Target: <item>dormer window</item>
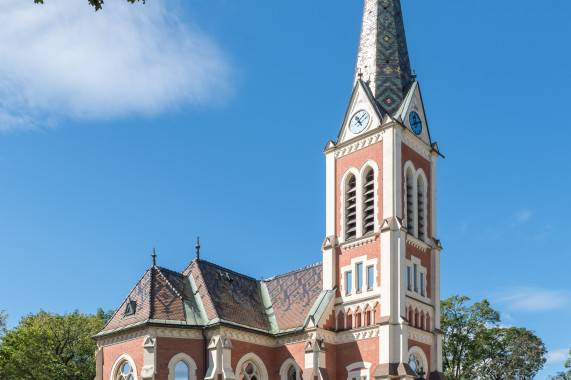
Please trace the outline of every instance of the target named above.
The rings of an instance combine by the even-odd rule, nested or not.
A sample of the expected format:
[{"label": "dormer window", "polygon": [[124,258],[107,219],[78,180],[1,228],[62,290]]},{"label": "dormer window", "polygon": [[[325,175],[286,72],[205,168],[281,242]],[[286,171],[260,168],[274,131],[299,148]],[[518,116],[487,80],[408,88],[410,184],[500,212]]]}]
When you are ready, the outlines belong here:
[{"label": "dormer window", "polygon": [[135,314],[136,310],[136,305],[137,305],[136,301],[131,300],[129,299],[125,308],[125,316],[131,316]]}]

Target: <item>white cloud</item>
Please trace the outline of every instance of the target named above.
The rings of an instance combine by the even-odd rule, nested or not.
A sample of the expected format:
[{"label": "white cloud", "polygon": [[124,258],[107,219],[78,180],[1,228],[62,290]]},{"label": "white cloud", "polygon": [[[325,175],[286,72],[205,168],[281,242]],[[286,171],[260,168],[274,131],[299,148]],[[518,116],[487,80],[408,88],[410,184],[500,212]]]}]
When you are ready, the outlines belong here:
[{"label": "white cloud", "polygon": [[561,349],[549,350],[547,354],[547,362],[548,364],[565,362],[569,357],[569,348],[565,348]]},{"label": "white cloud", "polygon": [[523,209],[525,210],[521,210],[515,217],[515,221],[518,225],[527,221],[531,218],[533,214],[531,210],[527,209]]},{"label": "white cloud", "polygon": [[543,289],[532,287],[520,287],[505,290],[491,298],[496,302],[505,304],[507,308],[514,310],[521,311],[538,312],[555,310],[563,308],[569,304],[570,296],[568,292],[560,290],[555,290]]},{"label": "white cloud", "polygon": [[44,5],[35,5],[32,0],[2,0],[0,7],[0,74],[0,131],[32,129],[39,126],[54,126],[59,118],[90,119],[107,119],[133,113],[151,115],[187,105],[204,105],[224,97],[233,90],[230,81],[231,67],[226,56],[212,39],[193,25],[179,19],[174,12],[175,4],[155,1],[133,5],[123,1],[107,1],[103,10],[95,13],[86,1],[50,0]]}]

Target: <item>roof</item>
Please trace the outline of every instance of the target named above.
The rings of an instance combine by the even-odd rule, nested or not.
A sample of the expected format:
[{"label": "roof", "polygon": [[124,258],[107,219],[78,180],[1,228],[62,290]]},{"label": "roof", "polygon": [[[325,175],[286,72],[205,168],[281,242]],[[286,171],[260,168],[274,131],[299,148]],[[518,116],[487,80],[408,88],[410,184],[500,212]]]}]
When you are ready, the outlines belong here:
[{"label": "roof", "polygon": [[[322,292],[322,263],[316,264],[260,281],[201,259],[196,259],[181,273],[155,266],[149,268],[125,299],[107,324],[95,337],[111,334],[122,330],[147,324],[155,324],[194,327],[206,327],[221,323],[233,325],[269,334],[283,333],[301,330],[309,319],[319,319],[323,310],[324,300],[328,301],[330,292]],[[128,304],[135,302],[135,313],[131,315],[127,312]]]}]

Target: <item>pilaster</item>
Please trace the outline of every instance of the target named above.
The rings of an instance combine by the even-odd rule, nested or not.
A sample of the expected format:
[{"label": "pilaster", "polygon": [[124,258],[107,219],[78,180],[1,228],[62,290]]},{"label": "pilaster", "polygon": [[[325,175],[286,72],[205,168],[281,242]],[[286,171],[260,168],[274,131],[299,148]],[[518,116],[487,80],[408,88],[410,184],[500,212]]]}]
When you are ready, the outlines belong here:
[{"label": "pilaster", "polygon": [[305,345],[305,368],[303,372],[303,380],[329,380],[329,378],[326,369],[326,354],[327,350],[323,340],[317,339],[309,339]]},{"label": "pilaster", "polygon": [[222,379],[228,379],[232,380],[236,378],[231,365],[231,351],[233,347],[230,339],[229,339],[219,335],[211,338],[208,347],[209,366],[204,380],[218,380],[220,374]]},{"label": "pilaster", "polygon": [[143,346],[143,366],[141,372],[141,379],[153,379],[156,372],[156,337],[148,336],[144,338],[142,348]]}]

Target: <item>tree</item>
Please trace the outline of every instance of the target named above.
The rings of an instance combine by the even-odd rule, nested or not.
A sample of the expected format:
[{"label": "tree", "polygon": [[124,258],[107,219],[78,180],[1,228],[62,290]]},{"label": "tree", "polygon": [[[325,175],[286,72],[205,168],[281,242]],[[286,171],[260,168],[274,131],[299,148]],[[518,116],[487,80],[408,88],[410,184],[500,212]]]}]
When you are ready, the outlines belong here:
[{"label": "tree", "polygon": [[446,377],[450,380],[474,379],[477,367],[484,355],[483,349],[487,326],[499,323],[500,319],[499,313],[491,308],[487,300],[468,305],[469,297],[455,295],[441,302],[441,327],[444,333],[442,345],[443,349],[443,365]]},{"label": "tree", "polygon": [[511,328],[494,327],[489,329],[483,334],[481,342],[484,346],[482,351],[483,355],[482,360],[476,370],[479,379],[486,380],[494,380],[511,379],[515,380],[524,379],[532,379],[543,366],[546,361],[545,355],[547,351],[543,342],[532,332],[524,328],[509,327]]},{"label": "tree", "polygon": [[83,314],[76,311],[71,314],[63,315],[53,314],[42,311],[37,314],[33,314],[23,317],[19,325],[15,329],[7,331],[0,344],[0,379],[29,380],[92,380],[95,376],[95,364],[94,353],[96,349],[96,343],[90,338],[103,327],[104,321],[101,317]]},{"label": "tree", "polygon": [[552,376],[551,375],[550,380],[571,380],[571,350],[569,350],[569,356],[570,356],[567,360],[564,365],[567,370],[568,371],[562,371],[557,374],[558,375]]},{"label": "tree", "polygon": [[6,314],[6,310],[0,310],[0,337],[2,337],[4,333],[6,325],[8,314]]},{"label": "tree", "polygon": [[[102,4],[103,6],[104,2],[103,0],[87,0],[89,4],[93,6],[95,9],[95,11],[102,9]],[[34,0],[34,3],[39,4],[44,4],[44,0]],[[131,3],[135,3],[135,1],[141,1],[139,0],[126,0]],[[145,1],[147,0],[142,0],[142,3],[145,4]]]}]

